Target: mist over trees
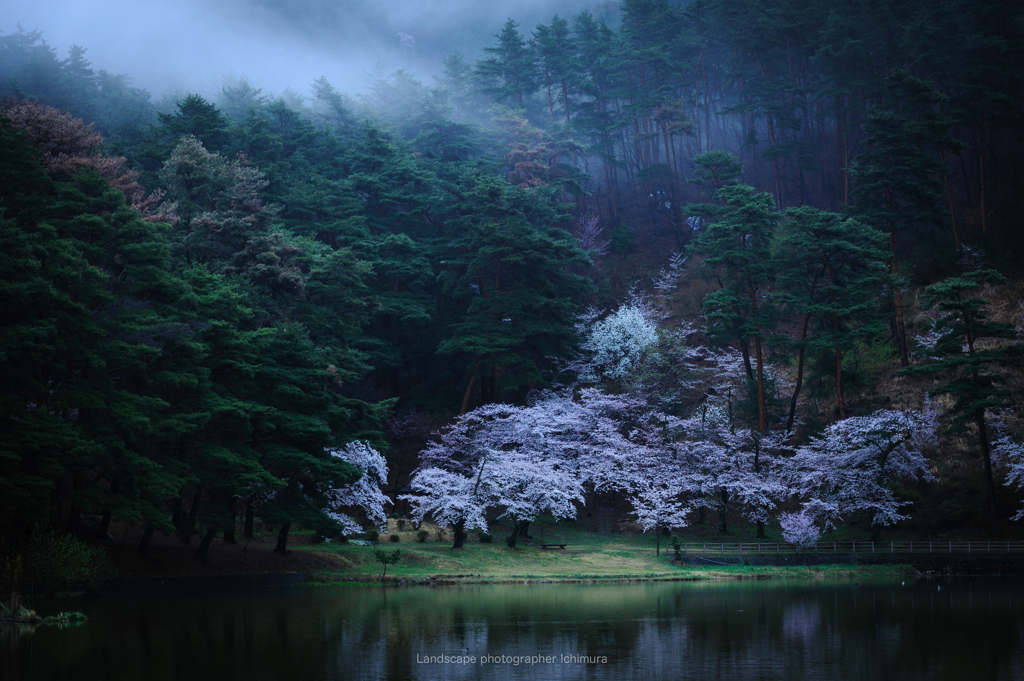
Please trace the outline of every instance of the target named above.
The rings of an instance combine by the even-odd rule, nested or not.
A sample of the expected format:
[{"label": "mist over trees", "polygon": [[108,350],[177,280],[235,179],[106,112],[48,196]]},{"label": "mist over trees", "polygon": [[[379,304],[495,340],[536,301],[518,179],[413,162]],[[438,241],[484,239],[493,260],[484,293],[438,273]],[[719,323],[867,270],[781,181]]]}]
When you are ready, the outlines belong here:
[{"label": "mist over trees", "polygon": [[184,91],[158,101],[126,76],[93,69],[82,46],[62,57],[34,30],[0,35],[0,223],[3,229],[0,345],[6,430],[0,437],[0,528],[15,551],[42,525],[105,537],[113,520],[144,528],[141,555],[157,530],[188,541],[204,528],[195,557],[203,561],[217,533],[252,535],[255,519],[275,526],[282,553],[294,523],[332,537],[382,523],[385,501],[378,490],[410,484],[412,515],[454,525],[455,541],[499,518],[512,525],[511,547],[540,513],[566,519],[595,504],[621,504],[645,531],[716,521],[721,532],[749,522],[761,538],[774,522],[796,543],[860,519],[873,533],[914,515],[917,531],[1005,530],[1021,477],[1021,182],[1017,172],[1024,25],[1010,4],[905,0],[896,4],[630,0],[529,26],[497,19],[482,50],[451,51],[431,84],[404,69],[381,75],[362,93],[345,92],[324,77],[273,96],[241,77],[228,80],[214,97]]}]

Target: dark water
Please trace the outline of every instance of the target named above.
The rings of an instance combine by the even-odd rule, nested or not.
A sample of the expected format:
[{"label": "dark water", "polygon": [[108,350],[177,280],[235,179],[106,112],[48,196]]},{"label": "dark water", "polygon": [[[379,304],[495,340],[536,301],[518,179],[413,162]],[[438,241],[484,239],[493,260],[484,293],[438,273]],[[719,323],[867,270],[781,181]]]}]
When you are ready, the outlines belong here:
[{"label": "dark water", "polygon": [[[187,592],[36,602],[41,612],[74,607],[94,618],[83,624],[61,628],[0,626],[0,680],[70,679],[75,681],[131,679],[236,680],[290,679],[298,681],[337,679],[691,679],[756,680],[849,679],[909,681],[920,679],[1024,679],[1024,582],[982,579],[872,583],[812,582],[647,583],[618,585],[539,585],[389,588],[347,586]],[[478,660],[468,665],[423,662],[427,656],[461,655],[464,649]],[[479,660],[483,655],[553,657],[519,663]]]}]

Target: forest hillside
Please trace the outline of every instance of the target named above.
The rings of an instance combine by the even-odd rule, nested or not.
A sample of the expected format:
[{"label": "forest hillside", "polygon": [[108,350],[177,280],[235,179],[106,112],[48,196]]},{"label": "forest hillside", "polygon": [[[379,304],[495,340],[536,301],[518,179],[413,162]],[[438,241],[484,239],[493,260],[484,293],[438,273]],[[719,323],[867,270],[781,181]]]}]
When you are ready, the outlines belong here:
[{"label": "forest hillside", "polygon": [[1024,17],[1013,3],[902,0],[896,3],[624,0],[612,13],[584,11],[531,26],[496,23],[483,50],[450,53],[432,84],[400,68],[358,93],[343,92],[324,77],[272,94],[234,76],[213,96],[179,90],[157,99],[124,75],[93,69],[83,46],[58,51],[36,30],[0,35],[0,397],[8,426],[0,436],[0,532],[11,555],[33,556],[68,533],[112,545],[111,526],[136,529],[141,557],[156,533],[192,542],[201,563],[213,541],[272,527],[282,553],[294,528],[332,539],[378,531],[392,512],[453,527],[455,543],[498,519],[511,527],[510,547],[538,517],[571,518],[608,508],[643,531],[741,527],[798,544],[855,527],[876,539],[892,528],[926,537],[1018,537],[1024,484],[1022,204],[1018,133],[1024,125]]}]

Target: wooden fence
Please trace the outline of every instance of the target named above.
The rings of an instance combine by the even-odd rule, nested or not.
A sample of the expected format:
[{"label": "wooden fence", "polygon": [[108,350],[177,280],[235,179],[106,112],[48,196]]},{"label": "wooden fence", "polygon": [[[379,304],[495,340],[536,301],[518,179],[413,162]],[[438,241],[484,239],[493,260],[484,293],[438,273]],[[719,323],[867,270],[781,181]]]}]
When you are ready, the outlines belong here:
[{"label": "wooden fence", "polygon": [[[727,555],[801,553],[1005,553],[1024,552],[1024,542],[996,541],[968,541],[964,542],[942,541],[880,542],[860,541],[846,541],[842,542],[820,542],[802,547],[786,543],[680,543],[678,548],[679,554],[692,556],[711,555]],[[675,545],[669,545],[673,550]]]}]

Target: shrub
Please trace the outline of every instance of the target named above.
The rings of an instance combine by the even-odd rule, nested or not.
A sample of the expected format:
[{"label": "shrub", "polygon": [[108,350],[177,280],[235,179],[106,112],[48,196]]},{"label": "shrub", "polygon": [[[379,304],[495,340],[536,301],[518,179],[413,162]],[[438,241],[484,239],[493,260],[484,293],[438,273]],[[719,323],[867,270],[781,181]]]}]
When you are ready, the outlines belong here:
[{"label": "shrub", "polygon": [[397,527],[398,531],[404,531],[406,524],[406,523],[405,519],[398,519],[397,523]]},{"label": "shrub", "polygon": [[391,534],[389,538],[389,540],[393,543],[398,543],[400,540],[400,536],[397,534]]},{"label": "shrub", "polygon": [[479,542],[489,544],[493,543],[493,538],[491,534],[485,533],[481,533],[479,536]]},{"label": "shrub", "polygon": [[384,570],[382,573],[382,582],[386,574],[387,566],[390,564],[397,564],[401,558],[401,550],[397,550],[390,552],[379,549],[374,549],[374,554],[375,560],[384,566]]},{"label": "shrub", "polygon": [[446,531],[444,527],[438,526],[437,525],[436,532],[437,541],[442,542],[446,540]]},{"label": "shrub", "polygon": [[111,570],[110,560],[103,548],[85,542],[72,535],[50,530],[45,530],[36,534],[21,554],[22,580],[36,582],[58,590],[67,589],[93,583]]},{"label": "shrub", "polygon": [[422,529],[416,533],[416,541],[419,543],[425,543],[426,539],[428,538],[430,533],[426,530]]},{"label": "shrub", "polygon": [[368,540],[376,543],[379,539],[380,534],[378,530],[372,528],[364,533]]}]

